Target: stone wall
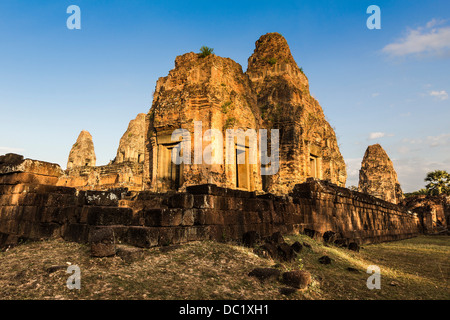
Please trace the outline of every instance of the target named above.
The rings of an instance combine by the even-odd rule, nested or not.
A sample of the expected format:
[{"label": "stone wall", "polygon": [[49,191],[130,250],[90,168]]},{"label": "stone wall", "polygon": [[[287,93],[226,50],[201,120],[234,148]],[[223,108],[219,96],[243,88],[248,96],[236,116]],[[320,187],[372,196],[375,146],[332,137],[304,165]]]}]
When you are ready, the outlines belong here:
[{"label": "stone wall", "polygon": [[66,170],[58,179],[57,185],[76,188],[79,190],[106,190],[125,187],[134,191],[139,191],[143,189],[143,173],[144,163],[127,162],[122,162],[120,163],[112,163],[104,166],[90,167],[91,166],[76,167],[70,170]]},{"label": "stone wall", "polygon": [[370,196],[314,180],[296,186],[289,196],[279,196],[222,188],[210,184],[187,187],[185,192],[157,193],[147,192],[131,192],[126,189],[118,189],[106,191],[80,191],[73,188],[41,184],[37,178],[39,173],[22,172],[24,179],[10,177],[16,173],[0,173],[0,245],[14,244],[23,239],[35,240],[58,237],[77,242],[89,242],[94,231],[100,228],[109,228],[113,230],[117,241],[141,247],[147,247],[181,243],[196,240],[225,240],[240,239],[246,231],[256,231],[263,237],[279,231],[285,234],[303,232],[320,239],[327,230],[336,233],[336,238],[348,242],[369,243],[402,239],[415,236],[421,231],[417,215],[404,213],[398,206]]},{"label": "stone wall", "polygon": [[414,213],[408,213],[400,206],[363,193],[357,192],[322,181],[310,181],[303,184],[296,185],[292,194],[294,203],[299,205],[298,211],[304,216],[304,223],[305,227],[316,231],[322,234],[328,231],[334,231],[341,239],[352,239],[360,243],[371,243],[404,239],[418,235],[422,229],[418,216]]},{"label": "stone wall", "polygon": [[402,205],[407,210],[417,214],[421,222],[424,233],[433,234],[443,232],[447,232],[449,223],[450,207],[450,197],[444,195],[436,196],[418,195],[409,197],[403,200]]}]

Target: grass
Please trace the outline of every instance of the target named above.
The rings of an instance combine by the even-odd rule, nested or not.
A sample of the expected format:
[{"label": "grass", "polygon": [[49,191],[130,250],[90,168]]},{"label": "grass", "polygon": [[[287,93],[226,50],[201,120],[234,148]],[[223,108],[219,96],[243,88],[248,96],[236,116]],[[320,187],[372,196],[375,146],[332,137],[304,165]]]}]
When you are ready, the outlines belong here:
[{"label": "grass", "polygon": [[232,128],[236,123],[237,122],[236,118],[232,117],[228,117],[225,122],[225,123],[223,127],[225,130],[228,129]]},{"label": "grass", "polygon": [[221,107],[221,109],[224,114],[228,113],[228,112],[230,109],[232,105],[232,102],[230,101],[226,101],[228,102],[224,102]]},{"label": "grass", "polygon": [[[233,243],[220,243],[208,241],[188,243],[165,253],[158,248],[146,249],[144,258],[131,263],[125,262],[120,257],[90,258],[89,246],[57,240],[25,243],[0,253],[0,299],[269,299],[450,299],[450,289],[448,283],[449,271],[450,241],[448,236],[426,236],[395,242],[364,246],[359,253],[332,246],[328,247],[302,235],[286,236],[288,244],[295,241],[308,242],[313,248],[304,248],[297,261],[290,263],[280,263],[258,255],[252,250]],[[282,285],[276,281],[263,283],[246,275],[256,267],[269,267],[275,265],[282,270],[303,269],[312,273],[313,282],[309,288],[287,297],[278,292]],[[81,270],[81,290],[70,290],[65,286],[69,275],[65,269],[69,263],[78,265]],[[381,290],[368,290],[365,282],[369,276],[365,271],[368,265],[378,265],[381,269]],[[322,265],[316,260],[323,255],[327,255],[334,260],[331,265]],[[66,267],[49,274],[45,268],[59,264]],[[358,269],[359,273],[347,271],[347,266]]]},{"label": "grass", "polygon": [[272,65],[276,64],[277,60],[276,58],[271,58],[267,60],[270,65]]}]

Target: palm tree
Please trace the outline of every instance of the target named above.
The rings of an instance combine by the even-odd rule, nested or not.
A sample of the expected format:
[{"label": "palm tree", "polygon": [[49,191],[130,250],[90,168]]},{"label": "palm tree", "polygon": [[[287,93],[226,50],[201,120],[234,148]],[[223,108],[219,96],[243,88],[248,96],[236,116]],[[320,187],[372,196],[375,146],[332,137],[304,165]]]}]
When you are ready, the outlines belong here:
[{"label": "palm tree", "polygon": [[430,195],[439,195],[443,193],[449,193],[450,191],[450,174],[445,171],[441,170],[435,170],[437,171],[429,172],[427,175],[424,181],[429,183],[425,186],[427,190]]}]

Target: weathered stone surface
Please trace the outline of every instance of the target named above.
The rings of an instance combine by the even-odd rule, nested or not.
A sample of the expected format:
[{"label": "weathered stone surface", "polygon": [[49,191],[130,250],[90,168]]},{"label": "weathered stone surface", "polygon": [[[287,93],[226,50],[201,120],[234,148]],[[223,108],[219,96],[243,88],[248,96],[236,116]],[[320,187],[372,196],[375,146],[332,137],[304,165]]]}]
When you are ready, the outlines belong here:
[{"label": "weathered stone surface", "polygon": [[357,243],[353,242],[351,242],[350,244],[349,242],[348,248],[349,250],[358,252],[360,251],[360,247]]},{"label": "weathered stone surface", "polygon": [[127,243],[138,247],[149,248],[155,246],[159,245],[160,228],[138,227],[129,227],[128,230],[127,239]]},{"label": "weathered stone surface", "polygon": [[328,231],[323,234],[323,241],[326,243],[333,243],[336,239],[336,233],[332,231]]},{"label": "weathered stone surface", "polygon": [[[344,243],[354,242],[359,244],[404,239],[418,235],[421,222],[416,214],[408,214],[396,205],[377,198],[321,181],[313,180],[295,187],[290,196],[280,197],[276,196],[256,197],[255,193],[218,187],[211,185],[188,188],[197,194],[177,193],[127,192],[125,188],[108,192],[92,191],[80,191],[66,187],[29,183],[29,179],[23,176],[17,176],[15,185],[3,178],[13,175],[45,176],[38,173],[0,173],[0,245],[14,245],[20,239],[34,240],[61,237],[67,240],[85,243],[90,239],[91,230],[101,227],[111,228],[121,242],[143,247],[158,246],[205,239],[222,241],[243,239],[244,232],[255,231],[263,238],[273,238],[261,248],[273,259],[290,259],[293,248],[284,243],[280,251],[276,244],[283,242],[282,233],[306,232],[319,239],[327,231],[337,232]],[[16,165],[22,161],[22,157],[13,157],[8,161]]]},{"label": "weathered stone surface", "polygon": [[332,259],[325,255],[325,256],[320,257],[318,260],[321,264],[327,264],[325,265],[331,264],[332,260]]},{"label": "weathered stone surface", "polygon": [[278,256],[281,261],[292,262],[296,257],[297,256],[293,248],[286,243],[282,243],[277,246]]},{"label": "weathered stone surface", "polygon": [[81,191],[79,194],[80,197],[83,197],[85,205],[102,206],[118,206],[122,194],[126,192],[126,189],[114,189],[116,190],[102,191]]},{"label": "weathered stone surface", "polygon": [[71,169],[75,167],[91,166],[95,166],[96,162],[96,158],[94,148],[94,146],[91,134],[87,131],[83,130],[79,135],[75,144],[73,145],[68,158],[67,169]]},{"label": "weathered stone surface", "polygon": [[126,188],[131,191],[141,191],[143,187],[143,163],[138,163],[125,162],[121,163],[113,163],[103,166],[91,167],[93,166],[75,167],[66,171],[58,180],[57,185],[76,188],[79,190],[91,190],[108,191],[109,189]]},{"label": "weathered stone surface", "polygon": [[304,230],[304,234],[308,236],[313,239],[319,240],[321,237],[321,236],[320,232],[317,231],[312,229],[306,228]]},{"label": "weathered stone surface", "polygon": [[145,120],[146,115],[143,113],[139,113],[135,119],[130,121],[129,125],[126,131],[123,135],[120,141],[116,156],[115,163],[130,162],[139,163],[143,163],[144,161],[145,137],[146,133]]},{"label": "weathered stone surface", "polygon": [[74,187],[80,190],[106,190],[126,187],[130,190],[134,190],[139,191],[143,189],[143,178],[144,144],[143,140],[145,135],[145,115],[140,113],[135,120],[132,120],[127,131],[122,138],[119,147],[115,161],[111,161],[108,165],[95,167],[96,159],[92,137],[89,132],[83,130],[80,134],[70,153],[68,162],[67,169],[56,183],[61,186]]},{"label": "weathered stone surface", "polygon": [[[205,183],[213,183],[219,186],[249,190],[264,190],[280,194],[289,192],[296,183],[304,182],[309,177],[326,179],[341,185],[345,184],[346,177],[345,164],[338,147],[334,131],[325,119],[320,105],[309,93],[308,80],[294,60],[285,39],[277,33],[272,33],[263,36],[257,41],[255,51],[249,59],[248,69],[245,75],[240,65],[230,59],[219,57],[213,54],[203,57],[191,52],[176,58],[174,69],[170,71],[169,75],[158,80],[151,109],[147,117],[147,148],[145,158],[145,179],[150,189],[154,191],[183,190],[186,186]],[[195,121],[202,121],[199,134],[204,134],[207,129],[216,129],[224,134],[226,129],[280,129],[280,170],[276,175],[260,177],[260,165],[250,164],[247,159],[241,164],[234,163],[230,166],[224,166],[218,163],[206,166],[186,164],[176,165],[170,162],[170,155],[175,142],[171,140],[171,133],[176,129],[186,129],[192,136]],[[240,153],[247,154],[247,144],[240,147]],[[195,144],[191,143],[191,158]]]},{"label": "weathered stone surface", "polygon": [[46,176],[54,177],[58,177],[62,175],[62,171],[59,165],[42,161],[35,160],[29,159],[25,159],[20,155],[10,153],[0,157],[0,175],[10,174],[17,173],[25,173]]},{"label": "weathered stone surface", "polygon": [[267,240],[277,245],[279,244],[283,244],[285,242],[283,237],[281,233],[282,232],[276,232],[272,234]]},{"label": "weathered stone surface", "polygon": [[146,252],[142,249],[130,246],[124,245],[117,245],[116,248],[116,255],[126,262],[131,263],[139,260],[144,258]]},{"label": "weathered stone surface", "polygon": [[295,242],[291,245],[291,248],[297,253],[301,252],[303,248],[302,244],[301,244],[297,241]]},{"label": "weathered stone surface", "polygon": [[249,247],[254,247],[256,244],[260,239],[260,235],[255,231],[251,231],[244,233],[242,240],[244,246]]},{"label": "weathered stone surface", "polygon": [[308,177],[312,177],[330,181],[344,187],[346,180],[346,168],[344,160],[339,150],[334,130],[326,120],[322,109],[317,101],[310,95],[308,80],[293,58],[285,38],[277,33],[269,33],[260,37],[256,44],[255,51],[249,59],[247,73],[253,83],[264,127],[270,129],[280,129],[280,171],[275,175],[267,176],[264,182],[264,189],[270,192],[281,194],[287,194],[296,184],[305,182]]},{"label": "weathered stone surface", "polygon": [[253,270],[248,274],[248,275],[252,277],[255,277],[262,281],[269,280],[277,280],[281,274],[281,271],[277,269],[273,268],[257,268]]},{"label": "weathered stone surface", "polygon": [[304,289],[308,287],[311,282],[311,275],[309,272],[301,270],[294,270],[296,271],[291,271],[283,273],[282,278],[282,282],[287,285],[298,289]]},{"label": "weathered stone surface", "polygon": [[358,190],[362,192],[396,204],[400,202],[403,198],[403,194],[392,162],[383,148],[379,144],[375,144],[368,147],[365,153],[361,166]]},{"label": "weathered stone surface", "polygon": [[[196,53],[190,52],[176,58],[174,69],[170,71],[168,76],[159,79],[156,86],[152,107],[147,118],[148,133],[147,140],[146,169],[149,169],[148,176],[150,189],[156,191],[175,190],[185,186],[206,183],[213,183],[221,186],[236,187],[236,166],[225,166],[218,164],[209,166],[184,164],[177,167],[170,160],[171,149],[174,143],[171,139],[172,131],[180,128],[188,130],[193,137],[195,121],[201,121],[201,125],[198,129],[202,135],[209,129],[216,129],[224,134],[226,128],[230,129],[245,128],[259,129],[259,115],[256,103],[256,97],[252,93],[251,84],[247,76],[243,72],[241,66],[229,58],[223,58],[213,54],[202,58]],[[256,178],[258,172],[255,164],[246,171],[250,178],[245,187],[249,190],[261,189],[261,181]],[[194,149],[193,142],[190,147],[192,156]],[[202,153],[207,145],[203,143]]]},{"label": "weathered stone surface", "polygon": [[113,256],[115,253],[115,248],[114,244],[110,243],[111,244],[101,243],[91,243],[91,256],[96,257],[104,257]]},{"label": "weathered stone surface", "polygon": [[444,232],[449,229],[450,217],[450,196],[444,195],[436,196],[419,195],[406,198],[402,201],[401,205],[408,211],[416,213],[419,217],[422,223],[423,232],[432,234],[437,233]]},{"label": "weathered stone surface", "polygon": [[278,253],[277,246],[271,243],[266,243],[261,246],[261,250],[266,253],[269,257],[275,260],[276,259],[278,259]]},{"label": "weathered stone surface", "polygon": [[116,253],[114,232],[112,228],[100,228],[98,229],[94,229],[90,237],[91,245],[91,255],[95,257],[103,257],[112,256]]},{"label": "weathered stone surface", "polygon": [[81,221],[82,223],[86,223],[90,225],[126,225],[131,223],[133,214],[131,209],[129,208],[93,206],[86,206],[83,210]]}]

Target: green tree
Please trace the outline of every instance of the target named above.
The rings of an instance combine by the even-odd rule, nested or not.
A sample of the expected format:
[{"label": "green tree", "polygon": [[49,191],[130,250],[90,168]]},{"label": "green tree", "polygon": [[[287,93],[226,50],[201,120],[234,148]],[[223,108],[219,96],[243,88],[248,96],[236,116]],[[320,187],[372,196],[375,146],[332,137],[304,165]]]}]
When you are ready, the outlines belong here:
[{"label": "green tree", "polygon": [[203,58],[213,53],[214,51],[214,49],[212,48],[210,48],[206,46],[202,46],[200,49],[200,57]]},{"label": "green tree", "polygon": [[441,170],[435,170],[437,171],[429,172],[427,175],[424,181],[429,183],[426,185],[426,189],[429,195],[439,195],[443,193],[449,193],[450,191],[450,174],[445,171]]},{"label": "green tree", "polygon": [[404,195],[406,198],[419,195],[428,195],[428,190],[424,188],[420,189],[420,190],[409,193],[404,193]]}]

